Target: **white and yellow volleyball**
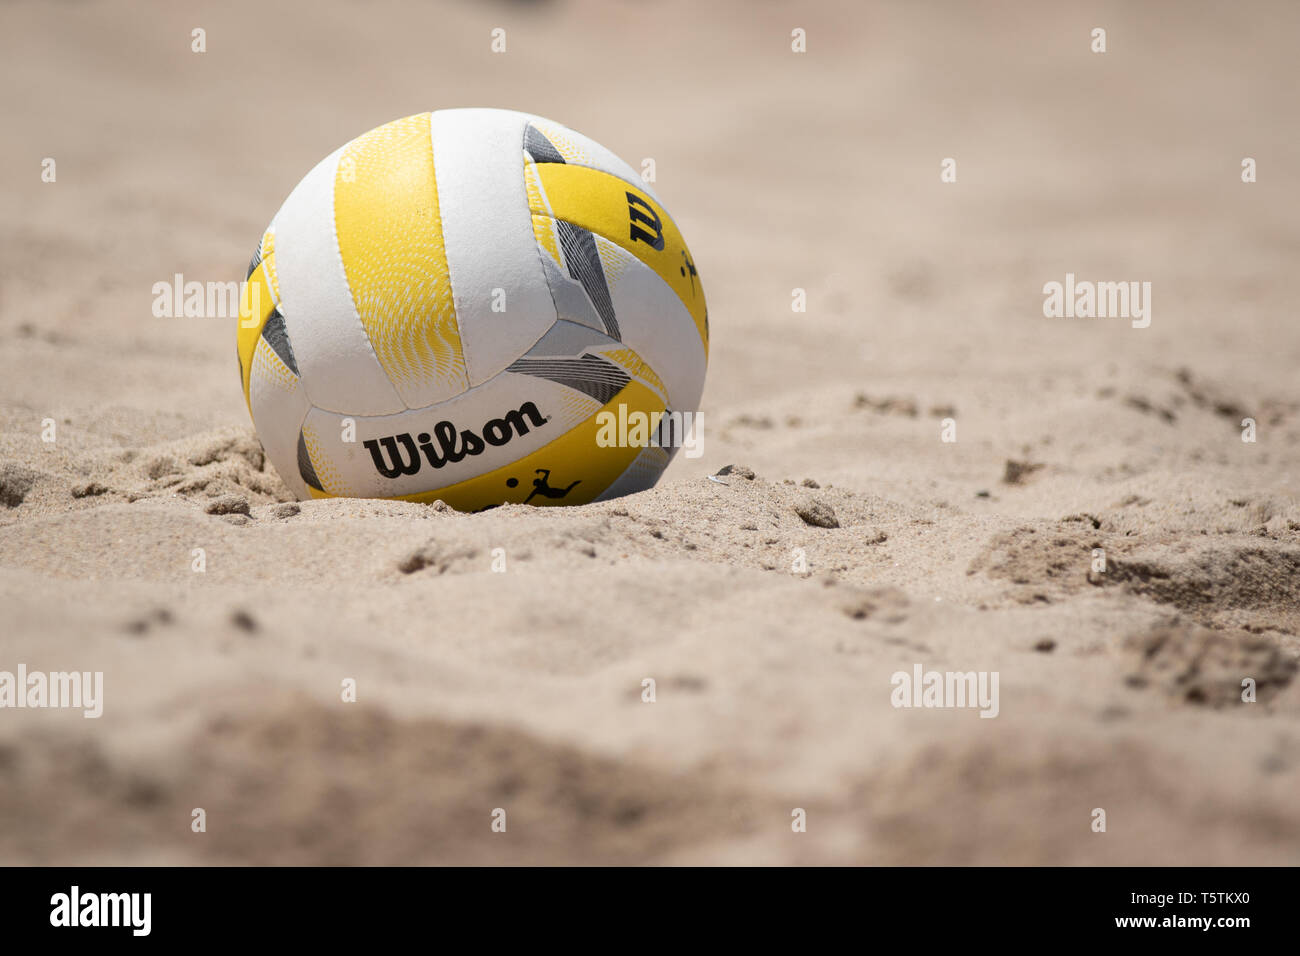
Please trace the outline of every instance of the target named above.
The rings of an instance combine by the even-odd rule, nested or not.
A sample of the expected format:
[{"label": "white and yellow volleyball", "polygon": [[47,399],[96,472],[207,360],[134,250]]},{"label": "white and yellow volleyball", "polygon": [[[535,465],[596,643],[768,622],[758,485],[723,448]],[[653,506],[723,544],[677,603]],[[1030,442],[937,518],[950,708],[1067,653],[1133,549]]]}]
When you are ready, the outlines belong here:
[{"label": "white and yellow volleyball", "polygon": [[460,108],[410,116],[366,132],[324,159],[298,184],[268,226],[253,258],[241,306],[237,348],[245,398],[268,459],[299,498],[341,496],[433,501],[472,511],[510,502],[578,504],[625,495],[654,485],[681,441],[666,433],[691,420],[702,397],[708,351],[708,308],[692,256],[656,193],[624,162],[597,143],[559,124],[517,111]]}]

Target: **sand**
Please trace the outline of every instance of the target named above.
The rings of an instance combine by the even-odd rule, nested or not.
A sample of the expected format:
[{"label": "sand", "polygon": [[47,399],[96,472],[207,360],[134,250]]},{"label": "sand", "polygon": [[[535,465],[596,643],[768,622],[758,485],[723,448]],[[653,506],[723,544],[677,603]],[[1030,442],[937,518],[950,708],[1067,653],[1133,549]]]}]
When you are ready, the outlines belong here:
[{"label": "sand", "polygon": [[[329,3],[0,4],[0,73],[7,128],[0,160],[0,669],[103,671],[103,716],[67,709],[0,709],[0,863],[1280,864],[1300,861],[1300,398],[1294,276],[1300,159],[1294,99],[1299,9],[1288,3],[998,4]],[[470,104],[524,109],[571,124],[634,163],[655,158],[658,189],[690,242],[710,304],[713,337],[701,458],[678,458],[653,491],[569,510],[512,506],[474,516],[406,503],[342,500],[295,503],[261,453],[238,388],[232,319],[154,317],[154,282],[238,280],[264,224],[311,164],[363,130],[413,112]],[[1043,285],[1078,279],[1151,282],[1150,320],[1044,317]],[[891,676],[917,668],[1000,675],[997,717],[966,708],[893,707]],[[507,53],[490,53],[491,28],[506,28]],[[1088,49],[1096,26],[1108,30],[1105,55]],[[1258,182],[1241,182],[1242,158],[1257,160]],[[943,158],[957,160],[957,182],[939,181]],[[807,53],[790,51],[792,29],[807,30]],[[193,28],[206,29],[207,52],[190,52]]]}]

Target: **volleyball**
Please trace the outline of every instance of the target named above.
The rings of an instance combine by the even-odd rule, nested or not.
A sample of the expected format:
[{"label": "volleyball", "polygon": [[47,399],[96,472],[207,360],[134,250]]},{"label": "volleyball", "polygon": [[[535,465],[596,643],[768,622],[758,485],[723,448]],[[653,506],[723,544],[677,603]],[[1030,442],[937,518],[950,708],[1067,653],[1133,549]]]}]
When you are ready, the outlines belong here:
[{"label": "volleyball", "polygon": [[473,512],[505,503],[579,504],[626,495],[653,486],[694,424],[703,389],[708,353],[708,312],[696,265],[676,225],[649,184],[614,153],[569,128],[534,115],[497,109],[453,109],[405,117],[364,133],[325,158],[295,187],[261,236],[242,292],[237,349],[244,397],[269,461],[298,498],[360,497],[446,503]]}]

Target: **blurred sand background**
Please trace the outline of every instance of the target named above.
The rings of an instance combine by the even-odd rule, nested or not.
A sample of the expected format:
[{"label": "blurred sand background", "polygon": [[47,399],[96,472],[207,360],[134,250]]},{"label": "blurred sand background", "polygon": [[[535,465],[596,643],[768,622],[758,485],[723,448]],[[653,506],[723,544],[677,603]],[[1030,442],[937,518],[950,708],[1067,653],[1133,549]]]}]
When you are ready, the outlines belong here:
[{"label": "blurred sand background", "polygon": [[[0,710],[0,863],[852,863],[1279,864],[1300,862],[1300,445],[1296,261],[1300,248],[1298,5],[1286,3],[330,3],[0,3],[0,222],[0,669],[104,671],[104,717],[52,710]],[[679,458],[652,492],[573,510],[512,507],[472,516],[401,503],[329,500],[295,507],[260,451],[239,392],[232,320],[153,318],[155,281],[240,279],[260,231],[301,175],[340,143],[398,116],[459,105],[534,111],[584,132],[636,165],[653,156],[659,191],[690,244],[709,298],[713,334],[703,458]],[[1000,714],[892,708],[890,674],[914,667],[1000,672]],[[1152,321],[1044,318],[1042,288],[1065,277],[1152,282]],[[834,511],[839,528],[809,526],[796,511],[813,500]],[[728,463],[752,468],[754,479],[705,480]],[[1259,182],[1241,183],[1242,157],[1257,159]],[[1089,576],[1093,548],[1106,549],[1107,573]],[[507,53],[490,53],[491,28],[507,30]],[[1092,28],[1107,29],[1108,53],[1090,52]],[[339,702],[343,679],[357,680],[359,703]],[[508,572],[490,573],[491,549],[505,548]],[[957,183],[939,182],[944,157],[957,159]],[[1257,680],[1257,703],[1239,702],[1244,677]],[[791,833],[791,809],[807,810],[807,833]],[[190,52],[192,28],[206,29],[207,53]],[[1258,442],[1241,441],[1243,417],[1257,419]],[[791,53],[792,29],[807,30],[807,53]],[[41,182],[42,158],[56,158],[57,182]],[[493,809],[507,810],[507,833],[490,832]],[[194,807],[207,811],[207,833],[190,832]],[[807,290],[807,313],[791,312],[793,288]],[[218,515],[235,494],[251,513]]]}]

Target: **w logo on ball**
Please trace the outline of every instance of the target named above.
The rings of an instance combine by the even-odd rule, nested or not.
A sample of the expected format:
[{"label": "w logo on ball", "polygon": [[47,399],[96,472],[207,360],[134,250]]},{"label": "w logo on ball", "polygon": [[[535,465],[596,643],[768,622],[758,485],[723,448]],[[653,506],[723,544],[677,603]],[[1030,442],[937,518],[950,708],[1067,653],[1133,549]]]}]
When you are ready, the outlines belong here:
[{"label": "w logo on ball", "polygon": [[[632,241],[640,241],[649,245],[657,251],[663,251],[665,244],[661,221],[658,215],[646,201],[635,193],[629,191],[625,194],[628,201],[630,224],[630,237]],[[649,227],[651,232],[641,229],[639,224]]]}]

